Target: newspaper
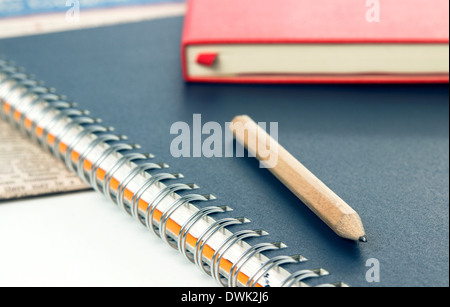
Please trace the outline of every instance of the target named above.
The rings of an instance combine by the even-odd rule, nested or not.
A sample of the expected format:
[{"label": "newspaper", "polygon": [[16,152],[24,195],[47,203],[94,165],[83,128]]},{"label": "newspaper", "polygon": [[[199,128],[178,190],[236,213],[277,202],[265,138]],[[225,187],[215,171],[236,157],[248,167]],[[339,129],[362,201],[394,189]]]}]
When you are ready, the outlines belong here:
[{"label": "newspaper", "polygon": [[0,120],[0,200],[3,200],[51,194],[86,190],[90,188],[80,179],[66,168],[65,164],[57,159],[49,153],[44,151],[39,145],[33,143],[28,139],[21,135],[19,131],[10,126],[7,122]]}]

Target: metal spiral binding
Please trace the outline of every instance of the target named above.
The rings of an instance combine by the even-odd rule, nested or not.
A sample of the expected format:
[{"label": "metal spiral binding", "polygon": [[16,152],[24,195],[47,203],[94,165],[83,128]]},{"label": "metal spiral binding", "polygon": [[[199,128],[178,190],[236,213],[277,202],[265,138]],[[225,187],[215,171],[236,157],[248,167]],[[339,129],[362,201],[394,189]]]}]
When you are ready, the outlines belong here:
[{"label": "metal spiral binding", "polygon": [[299,255],[296,255],[292,256],[279,256],[272,258],[268,260],[264,263],[261,266],[252,276],[250,276],[246,285],[248,287],[252,287],[256,286],[257,282],[272,268],[276,266],[279,266],[283,264],[293,263],[297,263],[302,262],[308,260],[303,257],[304,256]]},{"label": "metal spiral binding", "polygon": [[191,216],[182,226],[179,232],[177,242],[177,248],[187,260],[193,262],[193,258],[189,256],[187,248],[187,235],[190,231],[190,230],[199,220],[203,219],[208,216],[215,213],[222,213],[231,211],[232,209],[227,206],[222,206],[220,207],[208,207],[201,209],[196,213]]},{"label": "metal spiral binding", "polygon": [[[14,82],[14,84],[11,88],[10,92],[6,94],[2,100],[9,100],[12,93],[14,93],[18,88],[22,88],[21,85],[24,81],[28,80],[29,76],[21,72],[17,73],[14,73],[9,76],[7,80],[10,82]],[[7,119],[9,123],[13,126],[15,126],[13,115]],[[14,114],[14,107],[11,107],[11,111],[10,114]]]},{"label": "metal spiral binding", "polygon": [[[16,89],[20,88],[21,89],[25,89],[25,92],[21,95],[20,99],[21,98],[29,93],[31,94],[40,92],[38,87],[41,83],[27,79],[28,76],[24,74],[19,74],[15,77],[17,78],[11,77],[18,83],[12,88],[12,92]],[[17,128],[20,128],[18,124],[11,118],[9,121],[11,125],[12,125]],[[15,108],[11,108],[11,113],[14,114]],[[21,78],[25,78],[23,82],[19,82]],[[8,97],[5,97],[7,101],[11,95],[8,95]],[[17,108],[20,108],[21,104],[20,102]]]},{"label": "metal spiral binding", "polygon": [[106,172],[104,181],[103,182],[103,191],[106,196],[112,201],[116,201],[111,193],[110,188],[111,187],[110,182],[114,177],[114,175],[124,164],[134,162],[140,160],[146,160],[154,158],[154,156],[153,155],[148,153],[144,154],[138,153],[131,153],[123,155],[107,172]]},{"label": "metal spiral binding", "polygon": [[[147,222],[145,220],[139,213],[138,205],[144,193],[157,182],[159,183],[166,180],[174,180],[179,178],[183,178],[183,175],[179,173],[169,174],[171,173],[161,173],[153,176],[146,181],[139,187],[137,191],[133,196],[131,202],[131,208],[132,216],[134,217],[145,226],[147,226]],[[166,197],[169,193],[165,194]],[[150,204],[154,201],[152,201],[148,204]],[[148,212],[148,207],[147,210]]]},{"label": "metal spiral binding", "polygon": [[[115,154],[122,151],[128,151],[136,149],[137,147],[139,147],[134,144],[132,144],[119,143],[113,145],[103,152],[98,159],[93,162],[90,173],[89,174],[89,183],[96,191],[101,192],[102,192],[101,188],[98,184],[97,177],[97,173],[101,163],[107,159],[110,155]],[[72,163],[72,162],[68,160],[66,155],[66,163]]]},{"label": "metal spiral binding", "polygon": [[[194,195],[189,195],[182,197],[162,213],[162,215],[159,227],[159,234],[156,234],[164,240],[167,244],[177,250],[177,244],[169,239],[171,238],[167,234],[167,229],[166,225],[170,218],[173,213],[175,213],[178,208],[188,203],[196,201],[210,201],[216,198],[212,195],[200,195],[192,194]],[[152,229],[156,232],[156,229],[153,225]],[[197,186],[193,184],[193,188],[197,188]]]},{"label": "metal spiral binding", "polygon": [[[32,123],[31,132],[30,136],[33,142],[40,144],[46,149],[46,144],[38,137],[36,133],[37,123],[40,122],[47,117],[50,112],[57,110],[59,119],[64,118],[64,116],[77,116],[78,114],[82,115],[83,113],[79,110],[72,110],[73,106],[74,107],[72,103],[61,100],[59,97],[55,97],[53,95],[43,98],[37,98],[35,108],[41,105],[42,101],[45,101],[45,107],[42,111],[39,118]],[[34,111],[33,108],[30,113]]]},{"label": "metal spiral binding", "polygon": [[[266,251],[282,249],[287,246],[281,242],[256,244],[252,246],[242,244],[246,239],[263,237],[269,234],[263,230],[243,230],[232,233],[216,247],[210,260],[204,258],[204,250],[214,236],[225,231],[228,226],[245,224],[251,222],[246,218],[224,218],[217,220],[211,219],[211,215],[233,211],[227,206],[212,206],[197,208],[192,202],[206,202],[216,199],[213,195],[190,194],[180,197],[179,192],[200,189],[196,184],[175,183],[170,185],[163,185],[164,181],[184,178],[180,173],[162,173],[150,175],[150,171],[169,168],[168,164],[151,162],[153,155],[133,152],[139,145],[126,143],[126,136],[112,134],[113,128],[101,125],[101,119],[90,117],[88,111],[78,109],[76,103],[67,101],[66,97],[55,94],[54,89],[43,86],[43,83],[26,74],[12,62],[0,58],[0,115],[23,133],[64,162],[68,168],[96,190],[102,193],[119,207],[141,223],[170,246],[178,250],[188,260],[193,263],[223,286],[235,287],[239,285],[238,277],[248,262]],[[259,281],[268,275],[271,270],[285,264],[304,262],[307,259],[299,255],[269,257],[249,276],[245,286],[252,287],[263,284]],[[329,274],[321,268],[314,270],[302,270],[291,274],[280,283],[282,287],[302,285],[304,280]],[[169,235],[167,225],[172,217],[181,207],[193,208],[197,210],[183,222],[178,233]],[[226,259],[232,248],[238,246],[246,246],[233,262],[229,272],[221,272],[220,263]],[[189,249],[187,242],[188,235],[199,222],[209,220],[210,224],[196,239],[195,245]],[[112,193],[111,184],[116,174],[125,165],[133,168],[118,185],[116,193]],[[125,192],[136,177],[144,174],[147,179],[136,189],[130,201],[125,200]],[[139,209],[139,204],[144,194],[156,185],[160,190],[148,203],[146,210]],[[100,146],[104,146],[102,153],[92,161],[90,171],[85,169],[85,164],[90,154]],[[103,178],[98,178],[98,172],[102,163],[111,157],[117,157],[116,161],[106,169]],[[75,163],[72,158],[75,149],[79,143],[91,136],[90,141],[78,155],[78,159]],[[76,132],[67,144],[65,152],[61,154],[60,147],[62,140],[75,130]],[[4,103],[14,96],[14,101],[9,101],[11,108],[9,114],[3,114]],[[170,196],[175,200],[163,210],[158,207]],[[35,115],[30,127],[25,127],[25,120],[31,114]],[[54,134],[53,129],[64,120],[68,122]],[[51,132],[54,137],[53,145],[48,144],[48,137]],[[43,131],[41,136],[36,133],[38,122]],[[158,223],[155,219],[155,211],[162,213]],[[319,286],[346,286],[340,282],[339,284],[325,284]],[[14,114],[16,110],[20,110],[20,119],[15,118]]]},{"label": "metal spiral binding", "polygon": [[225,218],[218,221],[212,224],[209,228],[205,230],[197,240],[194,250],[194,262],[203,272],[208,273],[203,264],[202,255],[203,257],[203,249],[205,248],[206,244],[211,237],[215,233],[224,228],[228,226],[240,224],[249,223],[250,221],[243,217],[241,218]]},{"label": "metal spiral binding", "polygon": [[89,184],[89,180],[86,176],[86,172],[84,171],[84,167],[85,161],[90,152],[98,145],[103,143],[112,142],[117,142],[126,140],[125,136],[109,134],[105,134],[99,136],[90,143],[85,149],[85,150],[80,153],[79,159],[77,163],[77,168],[79,177],[86,183]]},{"label": "metal spiral binding", "polygon": [[164,211],[160,220],[159,232],[157,228],[153,222],[154,220],[154,214],[156,209],[162,200],[168,195],[172,193],[176,193],[177,191],[198,189],[198,186],[191,184],[187,185],[183,184],[173,184],[161,190],[155,198],[151,201],[147,207],[146,211],[145,218],[144,217],[146,227],[150,230],[157,236],[163,239],[166,243],[170,244],[166,236],[165,228],[170,214],[182,205],[186,204],[190,202],[199,201],[207,201],[213,199],[208,195],[199,195],[193,194],[184,196],[175,201],[166,211]]},{"label": "metal spiral binding", "polygon": [[329,274],[326,270],[319,268],[321,269],[309,270],[302,270],[294,273],[284,281],[282,282],[281,287],[290,287],[294,284],[310,278],[315,278],[328,275]]},{"label": "metal spiral binding", "polygon": [[100,119],[84,116],[80,116],[82,117],[73,118],[73,119],[70,123],[65,126],[63,130],[55,135],[55,138],[53,146],[51,148],[51,152],[52,150],[54,156],[58,158],[60,154],[59,149],[61,140],[70,132],[70,130],[76,126],[85,125],[90,125],[102,123]]},{"label": "metal spiral binding", "polygon": [[288,247],[281,242],[275,242],[273,243],[263,243],[257,244],[251,247],[239,257],[237,261],[233,264],[230,270],[230,275],[228,278],[228,287],[237,287],[237,283],[238,275],[241,270],[246,263],[255,255],[260,254],[265,251],[275,250],[284,248]]},{"label": "metal spiral binding", "polygon": [[[77,105],[74,103],[68,103],[64,101],[64,103],[60,102],[64,97],[55,96],[54,94],[50,93],[49,89],[43,86],[33,89],[33,93],[35,97],[32,101],[28,107],[23,113],[20,120],[19,127],[20,131],[25,137],[28,133],[25,127],[25,118],[24,114],[28,114],[33,112],[35,107],[39,105],[43,101],[49,105],[56,109],[65,108],[71,108]],[[58,101],[60,103],[54,103]]]},{"label": "metal spiral binding", "polygon": [[227,251],[236,243],[248,238],[265,236],[269,234],[262,230],[244,230],[242,231],[236,232],[225,241],[221,246],[221,247],[216,250],[212,258],[211,266],[209,270],[205,268],[205,272],[209,275],[213,277],[218,283],[225,287],[228,285],[224,282],[222,277],[221,277],[219,265]]},{"label": "metal spiral binding", "polygon": [[117,193],[116,198],[117,205],[130,215],[132,215],[131,207],[127,206],[124,200],[124,193],[127,188],[128,184],[130,184],[136,176],[143,173],[147,171],[158,169],[168,168],[168,165],[161,163],[160,164],[154,163],[143,163],[137,167],[132,170],[123,181],[119,184]]}]

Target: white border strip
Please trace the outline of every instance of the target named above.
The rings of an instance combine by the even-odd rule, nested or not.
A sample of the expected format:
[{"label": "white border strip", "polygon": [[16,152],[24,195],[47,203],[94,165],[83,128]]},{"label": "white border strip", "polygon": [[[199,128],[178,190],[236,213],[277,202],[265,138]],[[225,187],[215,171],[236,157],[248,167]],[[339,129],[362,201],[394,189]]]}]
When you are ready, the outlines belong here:
[{"label": "white border strip", "polygon": [[169,4],[161,4],[139,5],[123,7],[118,7],[98,9],[81,9],[79,22],[70,22],[66,20],[66,12],[61,12],[28,16],[16,17],[0,19],[0,38],[7,38],[34,35],[75,30],[133,22],[162,18],[180,16],[184,15],[186,8],[185,3],[171,3]]}]

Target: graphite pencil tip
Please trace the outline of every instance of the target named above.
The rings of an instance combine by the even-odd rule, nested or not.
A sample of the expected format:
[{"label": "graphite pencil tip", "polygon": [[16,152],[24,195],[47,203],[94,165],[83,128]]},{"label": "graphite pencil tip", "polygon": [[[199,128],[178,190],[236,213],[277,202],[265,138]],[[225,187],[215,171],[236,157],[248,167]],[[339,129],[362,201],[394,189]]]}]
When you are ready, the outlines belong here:
[{"label": "graphite pencil tip", "polygon": [[359,239],[360,242],[367,243],[367,241],[368,241],[366,236],[364,235],[365,236],[361,236]]}]

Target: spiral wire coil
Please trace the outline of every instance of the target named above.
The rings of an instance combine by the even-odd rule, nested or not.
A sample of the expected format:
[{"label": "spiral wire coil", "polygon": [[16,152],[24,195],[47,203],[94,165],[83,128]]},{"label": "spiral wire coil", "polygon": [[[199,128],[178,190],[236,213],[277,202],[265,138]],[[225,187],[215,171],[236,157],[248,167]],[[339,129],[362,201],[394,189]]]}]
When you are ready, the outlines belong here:
[{"label": "spiral wire coil", "polygon": [[[128,139],[122,135],[112,134],[113,128],[102,125],[100,119],[89,117],[89,111],[78,109],[76,103],[67,101],[66,97],[54,93],[54,89],[46,87],[32,76],[25,73],[13,63],[0,58],[0,116],[46,150],[65,163],[68,169],[77,174],[85,182],[104,195],[131,216],[136,219],[170,246],[178,250],[187,259],[196,265],[205,273],[211,276],[222,286],[239,287],[238,277],[243,267],[255,256],[267,251],[282,249],[287,246],[280,242],[256,244],[245,250],[232,265],[228,275],[221,272],[220,264],[227,252],[234,246],[249,238],[263,237],[269,234],[263,230],[244,230],[233,233],[216,248],[209,264],[203,259],[204,249],[215,234],[230,226],[250,223],[247,218],[224,218],[213,222],[198,237],[192,252],[188,248],[187,238],[196,223],[214,214],[232,211],[228,206],[212,206],[201,208],[186,220],[174,238],[167,233],[167,223],[180,207],[191,205],[192,202],[206,202],[216,199],[213,195],[192,194],[181,196],[162,212],[159,223],[155,223],[155,214],[161,202],[169,195],[183,191],[192,191],[198,189],[198,185],[177,183],[165,186],[149,203],[144,213],[139,212],[139,203],[146,190],[165,181],[183,178],[182,174],[165,172],[151,175],[146,181],[139,186],[128,204],[123,195],[136,176],[155,170],[163,170],[168,168],[168,164],[151,162],[154,156],[148,153],[144,154],[134,152],[140,146],[124,142]],[[249,287],[257,286],[262,278],[271,270],[282,265],[302,262],[307,260],[298,254],[293,256],[279,256],[266,260],[248,279],[246,283],[241,285]],[[291,274],[281,283],[282,287],[305,285],[301,281],[326,275],[329,273],[321,268],[314,270],[302,270]],[[111,182],[121,167],[138,161],[142,161],[134,167],[119,184],[115,195],[111,190]],[[84,167],[87,157],[96,148],[104,143],[109,145],[93,162],[89,172]],[[102,163],[110,156],[119,156],[113,165],[106,169],[102,181],[98,177],[98,171]],[[76,146],[89,135],[93,138],[79,155],[76,164],[72,158]],[[52,146],[47,142],[50,132],[63,120],[67,120],[65,126],[56,133]],[[77,133],[68,141],[64,155],[60,150],[61,142],[74,128],[78,128]],[[36,134],[38,125],[44,127],[41,135]],[[343,284],[325,284],[320,286],[344,286]],[[5,103],[9,104],[10,111],[5,113]],[[25,122],[28,117],[32,122],[26,127]]]}]

